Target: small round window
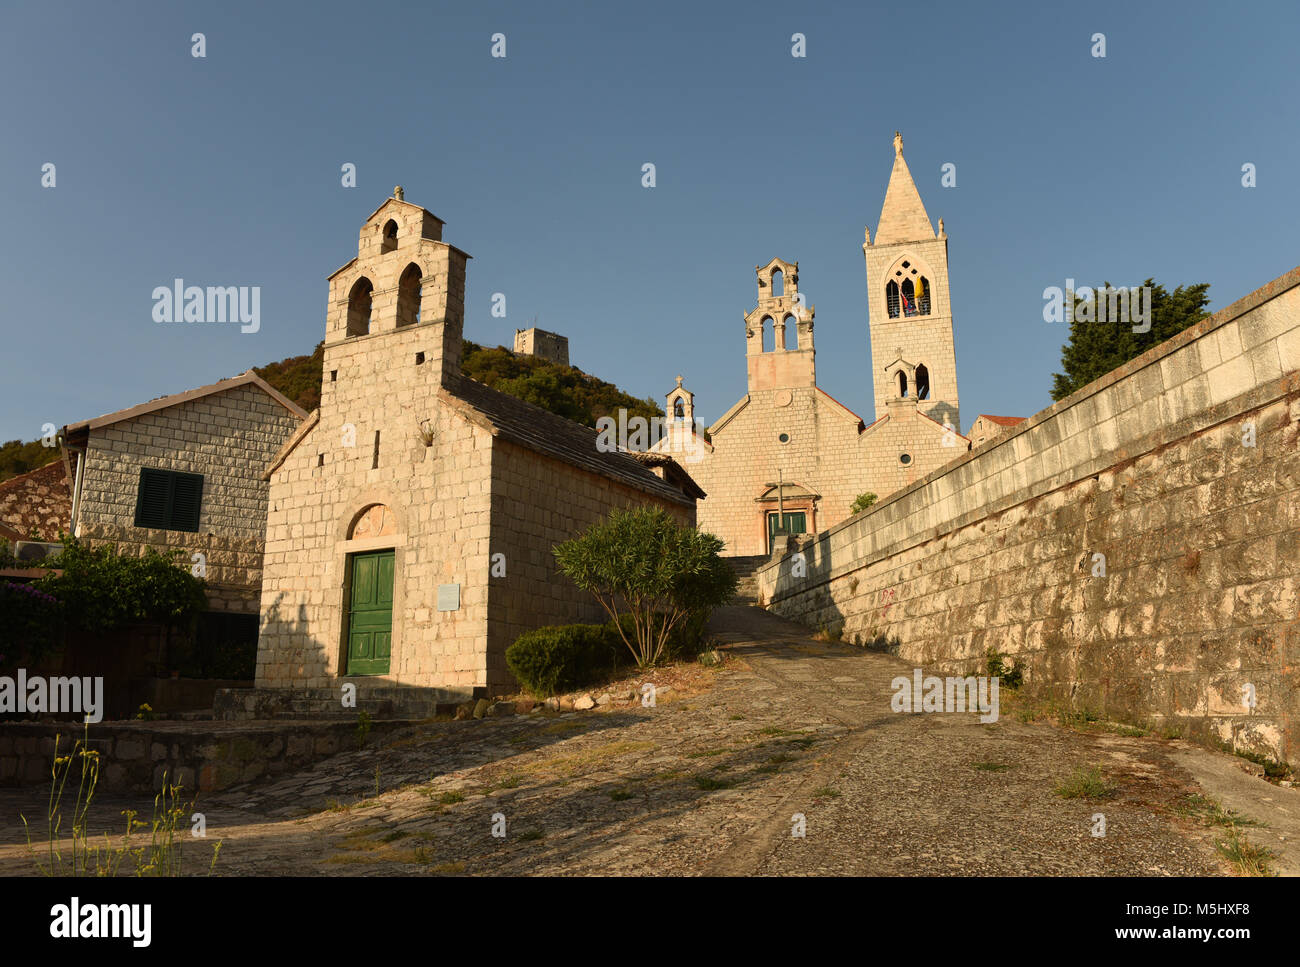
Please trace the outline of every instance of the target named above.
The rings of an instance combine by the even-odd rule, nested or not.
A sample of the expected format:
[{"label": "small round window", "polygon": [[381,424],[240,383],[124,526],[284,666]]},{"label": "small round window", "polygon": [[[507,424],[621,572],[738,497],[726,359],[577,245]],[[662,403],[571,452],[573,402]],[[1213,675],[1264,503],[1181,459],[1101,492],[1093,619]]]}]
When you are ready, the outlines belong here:
[{"label": "small round window", "polygon": [[912,460],[911,454],[905,453],[901,453],[899,459],[901,464],[906,465],[910,464]]},{"label": "small round window", "polygon": [[781,433],[778,438],[780,443],[788,443],[790,439],[789,434],[785,433]]}]

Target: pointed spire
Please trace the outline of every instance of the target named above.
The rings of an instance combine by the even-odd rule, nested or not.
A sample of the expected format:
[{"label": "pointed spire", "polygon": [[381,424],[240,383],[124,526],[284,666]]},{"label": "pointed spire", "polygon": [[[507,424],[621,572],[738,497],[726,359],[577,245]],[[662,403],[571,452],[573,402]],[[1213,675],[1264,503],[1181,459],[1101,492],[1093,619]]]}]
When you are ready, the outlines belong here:
[{"label": "pointed spire", "polygon": [[927,214],[902,153],[903,141],[900,133],[896,131],[893,141],[895,156],[889,183],[876,233],[875,245],[934,239],[935,235]]}]

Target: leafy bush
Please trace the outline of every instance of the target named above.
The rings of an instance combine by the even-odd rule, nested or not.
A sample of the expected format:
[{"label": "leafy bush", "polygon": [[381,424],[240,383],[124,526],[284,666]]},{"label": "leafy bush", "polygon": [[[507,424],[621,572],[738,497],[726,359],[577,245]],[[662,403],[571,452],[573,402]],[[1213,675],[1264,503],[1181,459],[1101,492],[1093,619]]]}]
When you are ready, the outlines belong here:
[{"label": "leafy bush", "polygon": [[16,582],[0,581],[0,643],[0,671],[7,672],[22,667],[29,668],[36,665],[59,642],[62,611],[60,603],[54,596],[31,585]]},{"label": "leafy bush", "polygon": [[[710,613],[707,609],[692,613],[684,620],[669,630],[663,656],[668,661],[693,660],[706,649],[708,642],[705,629]],[[620,615],[619,626],[611,621],[605,626],[617,645],[621,660],[628,660],[630,656],[622,645],[623,637],[633,638],[637,632],[635,622],[631,614]],[[658,622],[661,631],[662,617]]]},{"label": "leafy bush", "polygon": [[[579,588],[591,592],[615,623],[621,638],[642,668],[665,658],[673,632],[684,622],[706,620],[709,611],[731,599],[738,584],[734,568],[719,556],[724,543],[716,536],[678,525],[663,509],[646,507],[613,511],[607,519],[590,527],[584,534],[553,548],[559,567]],[[632,619],[631,633],[627,628],[624,615]]]},{"label": "leafy bush", "polygon": [[38,580],[33,586],[63,602],[68,627],[94,632],[110,631],[136,621],[155,620],[179,627],[189,626],[207,606],[203,582],[177,563],[178,550],[166,556],[150,549],[143,557],[120,556],[112,545],[91,548],[71,539],[53,563],[63,574],[50,574]]},{"label": "leafy bush", "polygon": [[596,680],[618,666],[622,657],[621,640],[608,625],[573,624],[540,628],[523,634],[506,649],[506,663],[513,675],[533,694],[547,696],[575,689]]},{"label": "leafy bush", "polygon": [[988,676],[992,678],[999,678],[1001,687],[1013,689],[1019,688],[1023,683],[1023,668],[1013,662],[1009,665],[1004,661],[1004,657],[991,646],[986,653],[986,668]]},{"label": "leafy bush", "polygon": [[859,513],[869,508],[879,499],[875,493],[868,492],[859,495],[852,504],[850,510],[851,515]]}]

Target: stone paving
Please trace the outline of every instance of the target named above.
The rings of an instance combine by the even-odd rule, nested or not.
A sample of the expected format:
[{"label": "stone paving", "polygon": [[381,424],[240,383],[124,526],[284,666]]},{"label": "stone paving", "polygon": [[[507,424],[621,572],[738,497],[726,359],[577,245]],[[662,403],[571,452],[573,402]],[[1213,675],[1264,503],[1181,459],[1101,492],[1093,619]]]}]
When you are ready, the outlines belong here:
[{"label": "stone paving", "polygon": [[[658,697],[655,708],[616,703],[594,710],[420,724],[297,773],[208,797],[196,807],[206,813],[209,841],[221,839],[220,875],[585,875],[906,875],[1035,874],[1202,875],[1228,872],[1213,850],[1211,832],[1177,809],[1197,787],[1159,740],[1077,732],[1008,718],[982,725],[973,714],[900,714],[890,711],[890,680],[912,669],[890,656],[808,638],[806,629],[751,607],[722,608],[712,624],[727,660]],[[17,812],[44,816],[45,790],[11,789],[0,792],[0,875],[34,873]],[[1099,764],[1113,791],[1105,800],[1063,800],[1052,791],[1078,767]],[[102,802],[91,812],[92,827],[121,834],[121,808],[149,808],[149,802]],[[187,845],[187,869],[206,871],[211,851]],[[1093,815],[1106,815],[1107,837],[1090,836]],[[791,836],[795,813],[803,814],[806,836]]]}]

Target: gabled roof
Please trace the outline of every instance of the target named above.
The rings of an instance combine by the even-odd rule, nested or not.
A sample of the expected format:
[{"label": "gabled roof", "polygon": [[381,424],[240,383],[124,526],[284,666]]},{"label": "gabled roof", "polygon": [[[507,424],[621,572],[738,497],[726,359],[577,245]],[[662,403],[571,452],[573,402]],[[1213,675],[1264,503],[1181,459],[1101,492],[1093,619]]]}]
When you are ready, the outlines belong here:
[{"label": "gabled roof", "polygon": [[299,419],[305,419],[308,414],[273,388],[251,370],[242,374],[208,385],[187,391],[157,398],[148,402],[64,427],[65,436],[84,433],[127,420],[134,419],[156,411],[214,394],[228,391],[246,385],[256,386]]},{"label": "gabled roof", "polygon": [[1024,417],[1016,417],[998,416],[986,414],[978,414],[977,419],[984,419],[1002,426],[1015,426],[1027,419]]},{"label": "gabled roof", "polygon": [[0,483],[0,536],[10,540],[56,540],[60,531],[68,528],[71,516],[71,494],[64,463],[59,459],[48,464]]},{"label": "gabled roof", "polygon": [[[523,401],[462,375],[450,390],[443,388],[436,394],[439,402],[454,408],[470,421],[515,444],[646,492],[686,505],[705,496],[703,491],[682,467],[665,454],[608,452],[597,449],[598,431],[559,416],[533,404]],[[315,410],[280,450],[262,476],[268,480],[319,421],[319,410]],[[663,468],[667,481],[654,472],[653,467]]]},{"label": "gabled roof", "polygon": [[615,451],[603,451],[597,448],[598,431],[554,414],[540,407],[491,388],[468,377],[462,376],[449,387],[439,390],[438,400],[453,406],[473,421],[486,426],[494,435],[531,450],[654,495],[680,503],[693,503],[693,497],[683,493],[683,489],[703,493],[679,464],[680,479],[689,482],[689,488],[678,489],[653,472],[649,466],[662,466],[671,459],[663,455],[646,455]]},{"label": "gabled roof", "polygon": [[894,141],[895,156],[892,170],[876,233],[875,245],[912,241],[928,240],[936,237],[924,206],[903,156],[901,136],[896,133]]},{"label": "gabled roof", "polygon": [[822,396],[845,412],[849,416],[856,420],[860,432],[864,427],[864,421],[860,416],[825,391],[819,387],[814,387],[817,393]]}]

